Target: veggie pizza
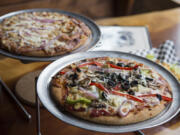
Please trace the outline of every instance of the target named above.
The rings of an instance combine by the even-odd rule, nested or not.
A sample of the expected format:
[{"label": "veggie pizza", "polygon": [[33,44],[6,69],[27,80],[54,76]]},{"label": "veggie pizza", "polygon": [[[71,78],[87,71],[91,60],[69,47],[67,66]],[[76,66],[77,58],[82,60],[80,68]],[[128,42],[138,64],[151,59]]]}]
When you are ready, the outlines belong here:
[{"label": "veggie pizza", "polygon": [[157,115],[165,109],[166,105],[172,103],[172,92],[170,87],[167,81],[159,74],[151,68],[141,63],[135,61],[117,58],[105,57],[94,58],[86,59],[73,63],[67,66],[61,70],[52,78],[51,87],[51,91],[52,95],[57,102],[59,104],[67,111],[76,116],[86,120],[92,121],[97,123],[118,125],[123,124],[127,124],[134,123],[146,120],[151,118]]}]

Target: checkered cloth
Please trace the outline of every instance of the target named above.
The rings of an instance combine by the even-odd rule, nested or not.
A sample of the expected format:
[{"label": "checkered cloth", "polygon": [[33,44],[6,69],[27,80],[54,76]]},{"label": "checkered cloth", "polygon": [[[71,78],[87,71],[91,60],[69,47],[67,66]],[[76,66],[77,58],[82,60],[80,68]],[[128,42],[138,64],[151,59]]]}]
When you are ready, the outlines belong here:
[{"label": "checkered cloth", "polygon": [[145,49],[141,50],[133,51],[129,52],[140,56],[146,57],[149,54],[153,55],[155,60],[159,60],[160,62],[164,62],[170,64],[176,64],[180,65],[180,59],[179,61],[176,55],[175,49],[174,42],[170,40],[166,40],[165,42],[161,44],[159,48],[153,48],[149,50],[143,50]]}]

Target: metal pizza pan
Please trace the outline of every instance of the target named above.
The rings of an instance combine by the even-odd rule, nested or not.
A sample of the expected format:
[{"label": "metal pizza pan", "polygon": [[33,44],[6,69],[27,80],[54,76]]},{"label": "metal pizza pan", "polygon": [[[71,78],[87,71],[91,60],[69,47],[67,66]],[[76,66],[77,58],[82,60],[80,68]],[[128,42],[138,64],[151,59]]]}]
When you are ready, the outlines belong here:
[{"label": "metal pizza pan", "polygon": [[[127,53],[111,51],[101,51],[97,52],[86,52],[73,54],[59,59],[55,61],[46,67],[41,73],[38,80],[37,85],[37,92],[40,99],[40,100],[47,110],[53,114],[54,116],[63,121],[67,123],[84,129],[102,132],[115,133],[130,132],[143,129],[150,128],[160,125],[167,122],[173,118],[180,110],[180,90],[179,92],[180,85],[176,78],[168,71],[163,67],[158,64],[147,59],[136,55]],[[49,90],[51,80],[54,75],[63,68],[68,65],[74,62],[84,59],[88,58],[101,57],[106,57],[104,56],[116,57],[126,59],[134,60],[138,62],[142,63],[154,69],[166,79],[172,89],[173,97],[173,102],[169,105],[158,115],[148,120],[132,124],[124,125],[107,125],[99,124],[81,119],[78,118],[70,114],[63,111],[59,108],[56,105],[50,94],[50,88]]]},{"label": "metal pizza pan", "polygon": [[69,53],[67,53],[63,55],[54,56],[44,57],[25,56],[12,53],[9,52],[3,49],[0,49],[0,54],[13,58],[21,60],[26,62],[31,61],[29,62],[49,61],[53,61],[61,57],[74,53],[86,51],[95,46],[96,44],[99,40],[101,36],[101,33],[99,27],[90,19],[84,16],[70,12],[65,11],[57,9],[41,8],[37,9],[29,9],[17,11],[6,14],[2,16],[0,16],[0,23],[5,19],[10,17],[16,15],[23,13],[30,12],[45,12],[43,11],[51,12],[55,12],[67,15],[78,19],[85,23],[90,29],[92,33],[90,37],[86,43],[80,47]]}]

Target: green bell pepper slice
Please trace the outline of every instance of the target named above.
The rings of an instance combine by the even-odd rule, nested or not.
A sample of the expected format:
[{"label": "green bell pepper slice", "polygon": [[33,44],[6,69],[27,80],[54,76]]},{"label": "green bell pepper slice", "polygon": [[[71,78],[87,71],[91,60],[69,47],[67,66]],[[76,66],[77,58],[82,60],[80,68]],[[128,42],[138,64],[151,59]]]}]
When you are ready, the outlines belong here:
[{"label": "green bell pepper slice", "polygon": [[82,97],[76,100],[70,99],[68,96],[66,100],[66,101],[68,104],[72,104],[81,103],[90,104],[91,102],[92,101],[86,98]]}]

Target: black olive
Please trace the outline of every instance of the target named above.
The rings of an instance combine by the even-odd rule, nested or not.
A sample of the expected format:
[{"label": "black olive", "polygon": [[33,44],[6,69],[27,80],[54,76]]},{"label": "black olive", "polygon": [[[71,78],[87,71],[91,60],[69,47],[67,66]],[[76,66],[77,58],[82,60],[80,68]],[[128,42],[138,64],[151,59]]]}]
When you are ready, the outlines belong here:
[{"label": "black olive", "polygon": [[128,79],[128,77],[124,75],[119,74],[117,78],[118,78],[119,81],[126,81],[124,80]]},{"label": "black olive", "polygon": [[103,76],[99,76],[98,78],[103,81],[104,81],[105,78]]},{"label": "black olive", "polygon": [[117,80],[117,76],[116,73],[112,73],[111,78],[114,82],[115,81]]},{"label": "black olive", "polygon": [[124,67],[126,65],[123,63],[119,63],[121,62],[117,63],[117,66]]},{"label": "black olive", "polygon": [[125,81],[121,86],[123,90],[128,90],[130,87],[129,81]]},{"label": "black olive", "polygon": [[137,75],[135,76],[137,79],[141,79],[142,75]]},{"label": "black olive", "polygon": [[114,87],[116,84],[114,81],[110,80],[109,79],[107,83],[110,87]]},{"label": "black olive", "polygon": [[105,108],[106,106],[106,104],[97,102],[92,102],[90,106],[96,108]]},{"label": "black olive", "polygon": [[138,81],[134,80],[135,81],[132,81],[130,85],[131,85],[131,87],[137,86],[138,85]]},{"label": "black olive", "polygon": [[82,61],[82,62],[86,62],[88,60],[85,59],[83,60]]},{"label": "black olive", "polygon": [[77,85],[75,84],[77,83],[73,82],[66,85],[69,87],[70,86],[71,87],[75,87]]},{"label": "black olive", "polygon": [[127,63],[129,64],[125,65],[125,67],[134,67],[134,63]]},{"label": "black olive", "polygon": [[95,71],[95,73],[101,74],[105,74],[103,72],[99,71]]},{"label": "black olive", "polygon": [[162,100],[162,96],[160,94],[156,94],[156,96],[159,100],[160,102]]},{"label": "black olive", "polygon": [[102,98],[106,100],[107,100],[107,94],[104,92],[102,92]]},{"label": "black olive", "polygon": [[110,78],[110,73],[106,73],[105,76],[106,78]]},{"label": "black olive", "polygon": [[153,79],[148,77],[144,78],[148,81],[153,81]]},{"label": "black olive", "polygon": [[128,93],[128,94],[133,95],[135,95],[135,92],[133,90],[129,90]]},{"label": "black olive", "polygon": [[118,76],[118,80],[120,81],[124,80],[121,75],[120,73]]},{"label": "black olive", "polygon": [[78,78],[78,76],[75,72],[74,74],[71,74],[70,77],[73,81],[74,80]]},{"label": "black olive", "polygon": [[126,67],[131,67],[131,66],[127,64],[127,65],[124,66]]},{"label": "black olive", "polygon": [[81,72],[81,70],[78,66],[76,69],[77,72]]},{"label": "black olive", "polygon": [[109,61],[106,63],[113,64],[115,63],[113,61]]}]

